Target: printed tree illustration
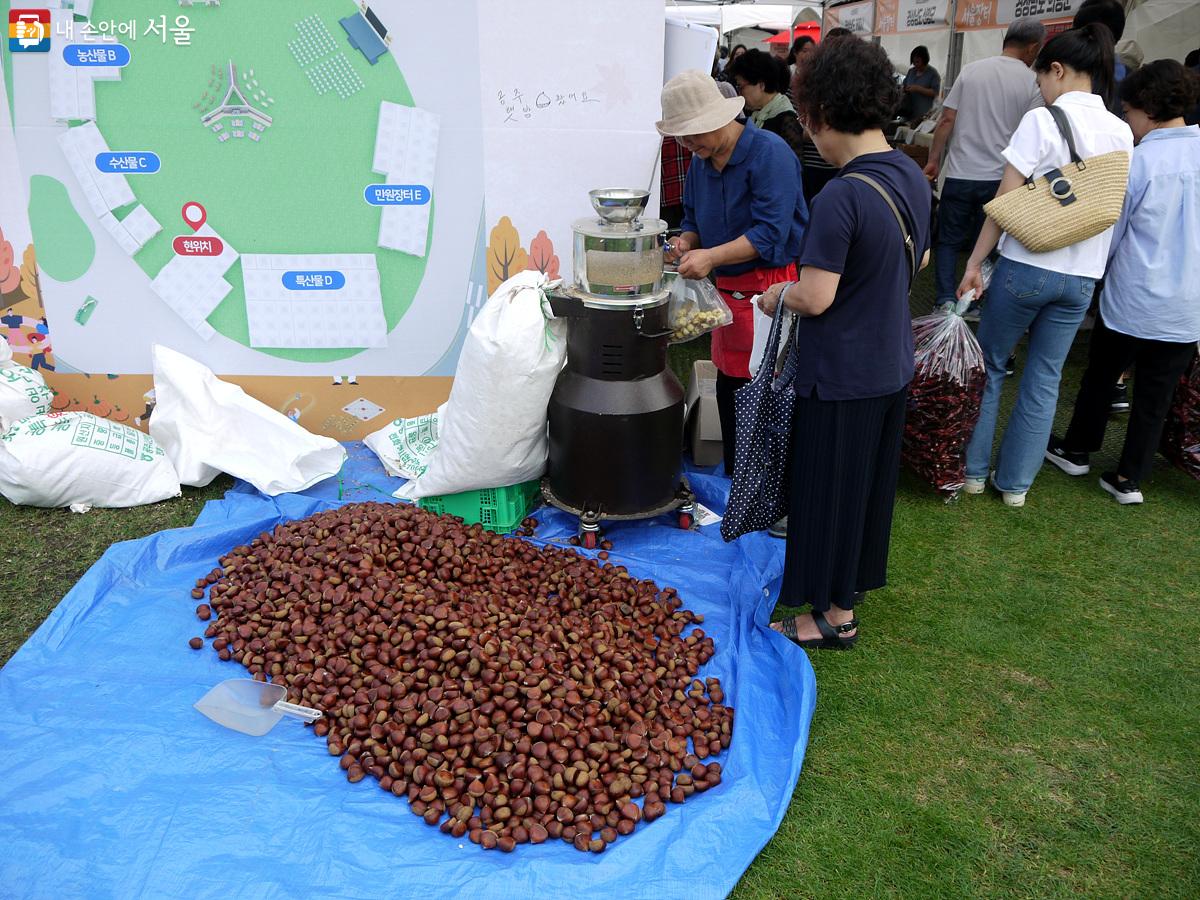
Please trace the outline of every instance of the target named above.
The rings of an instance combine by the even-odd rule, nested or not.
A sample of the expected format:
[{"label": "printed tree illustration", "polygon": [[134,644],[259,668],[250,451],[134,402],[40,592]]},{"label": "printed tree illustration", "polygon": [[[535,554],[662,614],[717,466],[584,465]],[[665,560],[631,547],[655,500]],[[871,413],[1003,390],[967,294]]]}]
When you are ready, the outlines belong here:
[{"label": "printed tree illustration", "polygon": [[21,288],[27,298],[33,300],[36,304],[40,315],[44,310],[40,290],[40,279],[36,262],[34,246],[30,243],[24,252],[22,265],[20,271],[20,282]]},{"label": "printed tree illustration", "polygon": [[[8,295],[12,294],[21,287],[22,281],[20,268],[15,263],[15,254],[11,243],[4,237],[3,230],[0,228],[0,295],[8,299]],[[12,298],[9,302],[16,302],[19,298]]]},{"label": "printed tree illustration", "polygon": [[490,231],[487,257],[488,293],[492,294],[502,282],[528,267],[528,257],[525,249],[521,247],[519,234],[507,216],[501,218],[495,227]]},{"label": "printed tree illustration", "polygon": [[528,256],[528,269],[538,270],[552,279],[559,277],[559,259],[554,253],[554,247],[552,242],[545,231],[541,229],[530,244]]}]

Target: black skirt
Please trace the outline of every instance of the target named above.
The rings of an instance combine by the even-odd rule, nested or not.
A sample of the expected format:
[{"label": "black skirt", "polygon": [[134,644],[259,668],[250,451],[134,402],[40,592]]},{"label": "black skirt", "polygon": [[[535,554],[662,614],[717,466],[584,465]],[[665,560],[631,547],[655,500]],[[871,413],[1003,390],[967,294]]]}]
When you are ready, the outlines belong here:
[{"label": "black skirt", "polygon": [[793,422],[788,531],[781,602],[792,607],[810,603],[814,610],[825,611],[832,605],[852,609],[856,594],[886,585],[888,551],[899,468],[905,409],[906,388],[893,394],[861,400],[823,401],[814,396],[797,398]]}]

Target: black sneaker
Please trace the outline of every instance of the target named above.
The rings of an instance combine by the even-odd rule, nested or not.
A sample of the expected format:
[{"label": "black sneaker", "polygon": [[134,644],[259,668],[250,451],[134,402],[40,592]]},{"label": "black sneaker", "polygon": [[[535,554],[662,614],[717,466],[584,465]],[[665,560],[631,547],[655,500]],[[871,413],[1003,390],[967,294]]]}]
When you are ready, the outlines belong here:
[{"label": "black sneaker", "polygon": [[1016,358],[1015,354],[1011,354],[1008,358],[1005,364],[1005,372],[1006,376],[1011,377],[1015,375],[1016,363]]},{"label": "black sneaker", "polygon": [[1080,476],[1088,474],[1090,470],[1088,453],[1067,450],[1058,436],[1052,435],[1043,458],[1052,463],[1065,473],[1072,476]]},{"label": "black sneaker", "polygon": [[1105,472],[1100,479],[1100,486],[1116,500],[1120,505],[1138,504],[1142,503],[1144,499],[1137,482],[1130,480],[1120,481],[1115,472]]},{"label": "black sneaker", "polygon": [[1124,383],[1119,383],[1114,386],[1112,396],[1110,407],[1112,412],[1128,412],[1130,409],[1130,403],[1128,399],[1128,386]]}]

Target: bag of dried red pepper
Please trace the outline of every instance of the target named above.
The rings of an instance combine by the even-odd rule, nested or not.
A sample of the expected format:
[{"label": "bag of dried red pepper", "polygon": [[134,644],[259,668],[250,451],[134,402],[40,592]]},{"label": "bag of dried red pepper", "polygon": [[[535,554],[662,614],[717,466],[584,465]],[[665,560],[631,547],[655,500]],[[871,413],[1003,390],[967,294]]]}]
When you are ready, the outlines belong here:
[{"label": "bag of dried red pepper", "polygon": [[953,310],[916,318],[912,323],[915,351],[915,373],[909,386],[902,458],[907,466],[936,490],[954,498],[965,483],[965,449],[977,422],[986,375],[981,347],[963,315],[971,300],[963,299]]},{"label": "bag of dried red pepper", "polygon": [[1192,477],[1200,480],[1200,355],[1193,360],[1189,369],[1182,377],[1177,387],[1160,442],[1160,450],[1166,458]]}]

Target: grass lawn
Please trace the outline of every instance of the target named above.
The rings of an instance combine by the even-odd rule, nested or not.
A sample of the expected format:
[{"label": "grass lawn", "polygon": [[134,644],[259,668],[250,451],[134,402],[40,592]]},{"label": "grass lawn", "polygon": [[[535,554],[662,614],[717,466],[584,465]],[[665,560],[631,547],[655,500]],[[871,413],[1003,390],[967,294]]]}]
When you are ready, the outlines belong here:
[{"label": "grass lawn", "polygon": [[[1100,491],[1093,476],[1074,480],[1046,466],[1022,510],[1006,509],[993,493],[946,505],[907,475],[902,481],[892,546],[891,587],[870,596],[862,608],[862,638],[853,653],[813,653],[820,691],[807,758],[790,810],[780,830],[742,880],[734,897],[969,896],[1200,896],[1200,623],[1200,485],[1163,463],[1146,486],[1147,503],[1125,510]],[[185,490],[184,499],[133,510],[93,511],[87,514],[17,508],[0,499],[0,662],[12,654],[109,543],[191,523],[205,500],[220,497],[230,482],[223,479],[203,490]],[[1059,412],[1060,425],[1069,414],[1087,339],[1071,354]],[[699,341],[674,349],[673,363],[682,374],[707,348]],[[1125,422],[1117,418],[1096,471],[1114,462]],[[914,309],[929,309],[929,271],[915,285]]]}]

